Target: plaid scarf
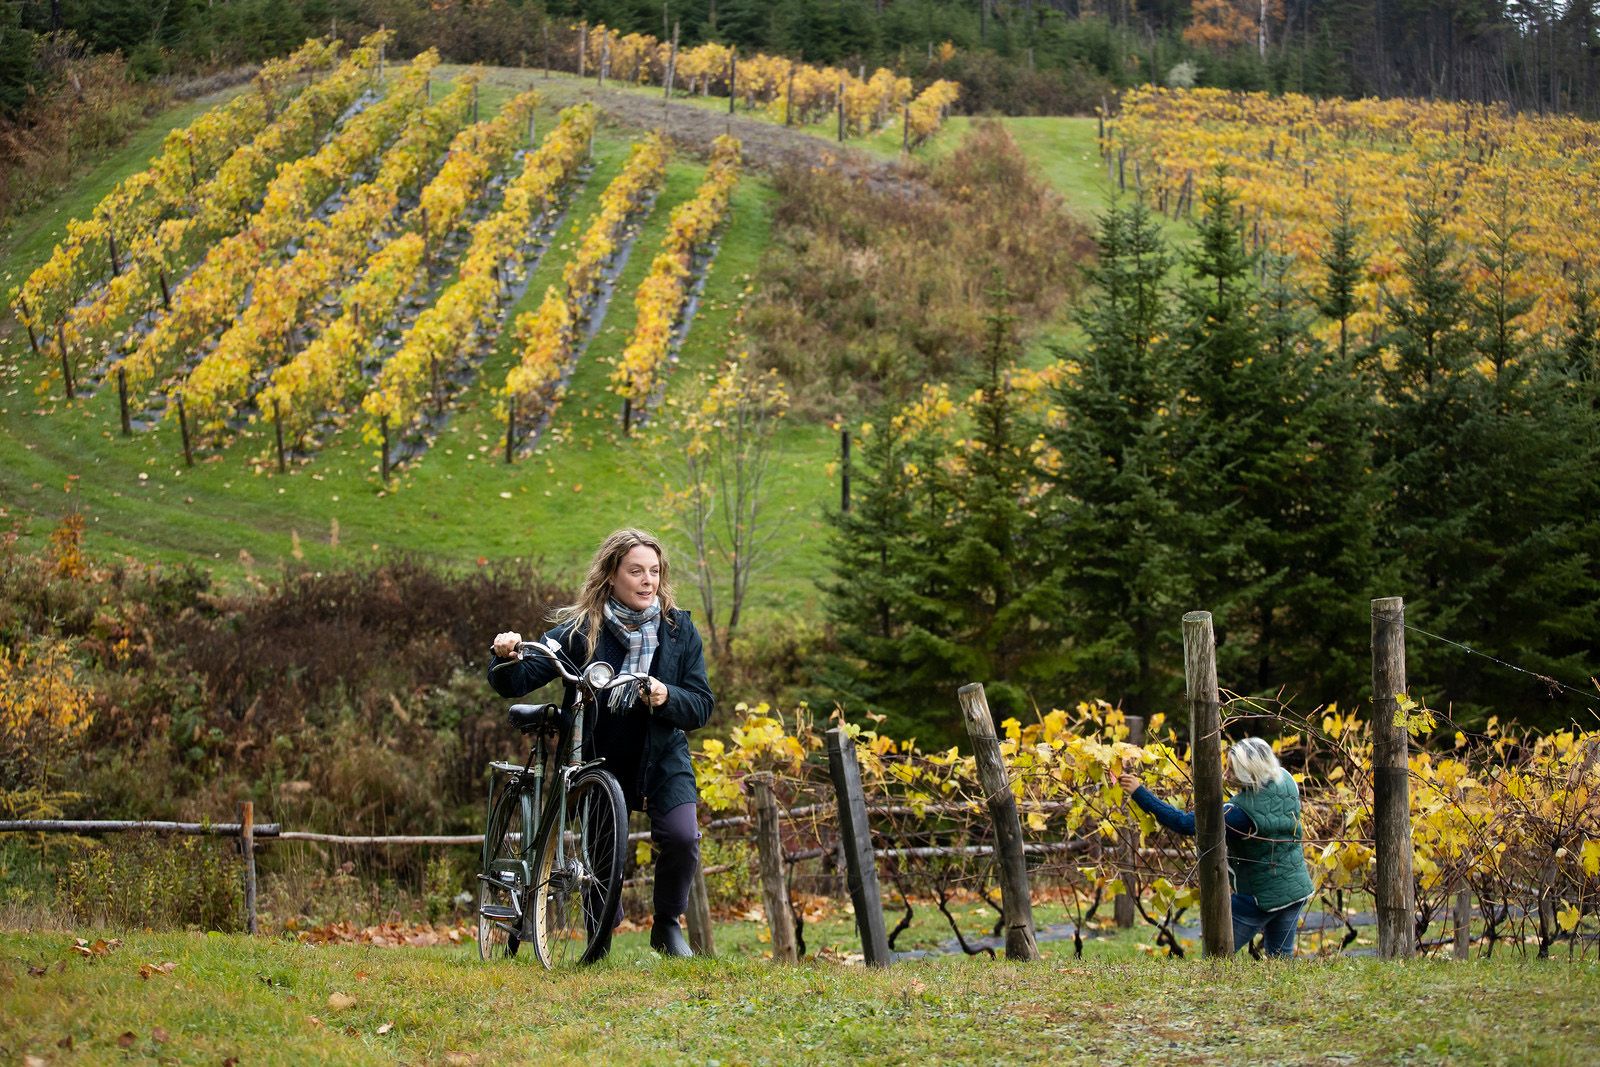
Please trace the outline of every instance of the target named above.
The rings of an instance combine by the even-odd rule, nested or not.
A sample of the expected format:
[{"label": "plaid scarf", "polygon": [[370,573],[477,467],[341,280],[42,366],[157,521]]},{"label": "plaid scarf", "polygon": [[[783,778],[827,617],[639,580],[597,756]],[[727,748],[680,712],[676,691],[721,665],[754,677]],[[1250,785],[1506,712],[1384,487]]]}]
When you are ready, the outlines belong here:
[{"label": "plaid scarf", "polygon": [[[632,609],[609,597],[604,609],[606,625],[627,650],[620,672],[641,675],[645,674],[653,660],[658,645],[660,598],[653,598],[649,606],[641,611]],[[613,711],[629,707],[639,698],[642,688],[637,682],[612,690],[610,705]]]}]

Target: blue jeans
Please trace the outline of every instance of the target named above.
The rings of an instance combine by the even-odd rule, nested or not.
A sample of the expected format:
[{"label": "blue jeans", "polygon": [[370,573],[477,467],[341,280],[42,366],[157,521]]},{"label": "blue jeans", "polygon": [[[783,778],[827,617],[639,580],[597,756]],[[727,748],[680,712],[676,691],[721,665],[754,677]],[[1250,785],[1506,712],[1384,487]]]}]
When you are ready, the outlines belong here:
[{"label": "blue jeans", "polygon": [[1304,901],[1271,911],[1265,911],[1259,908],[1254,897],[1234,893],[1231,897],[1234,942],[1236,952],[1246,947],[1258,931],[1264,933],[1264,950],[1268,956],[1292,957],[1294,953],[1297,925]]}]

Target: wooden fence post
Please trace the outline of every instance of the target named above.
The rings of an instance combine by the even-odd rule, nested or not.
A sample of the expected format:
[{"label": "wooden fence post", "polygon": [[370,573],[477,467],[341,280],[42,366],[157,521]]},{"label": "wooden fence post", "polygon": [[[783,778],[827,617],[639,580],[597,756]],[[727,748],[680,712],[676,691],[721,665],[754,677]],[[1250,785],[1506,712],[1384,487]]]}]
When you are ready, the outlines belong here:
[{"label": "wooden fence post", "polygon": [[389,419],[386,415],[382,417],[380,425],[382,438],[381,445],[381,457],[380,464],[381,480],[386,486],[389,478],[390,464]]},{"label": "wooden fence post", "polygon": [[691,948],[697,956],[710,957],[715,956],[708,890],[702,864],[697,864],[691,884],[688,910],[686,916],[687,935]]},{"label": "wooden fence post", "polygon": [[127,392],[126,372],[124,367],[118,365],[117,372],[121,426],[123,436],[131,436],[131,424]]},{"label": "wooden fence post", "polygon": [[1040,956],[1036,941],[1019,812],[982,684],[972,683],[958,689],[958,696],[968,733],[973,745],[980,781],[985,792],[988,811],[995,831],[997,865],[1000,875],[1007,958],[1015,960],[1038,960]]},{"label": "wooden fence post", "polygon": [[837,104],[837,139],[841,144],[846,140],[845,82],[841,80],[838,87]]},{"label": "wooden fence post", "polygon": [[841,433],[841,512],[846,513],[850,512],[851,498],[851,437],[849,429],[844,429]]},{"label": "wooden fence post", "polygon": [[257,934],[256,896],[257,890],[254,839],[253,801],[243,801],[240,806],[240,844],[243,861],[244,899],[246,930],[249,935]]},{"label": "wooden fence post", "polygon": [[842,848],[845,854],[848,884],[855,912],[856,925],[862,941],[865,962],[870,966],[887,967],[891,962],[869,826],[854,741],[841,726],[827,730],[829,768],[837,800]]},{"label": "wooden fence post", "polygon": [[793,91],[795,71],[795,63],[791,61],[788,74],[785,102],[785,126],[791,126],[793,122]]},{"label": "wooden fence post", "polygon": [[585,77],[587,44],[588,40],[588,30],[586,22],[580,22],[579,29],[579,34],[577,68],[577,74],[580,79]]},{"label": "wooden fence post", "polygon": [[67,345],[64,334],[64,324],[59,320],[57,326],[61,365],[63,376],[66,399],[71,400],[75,395],[74,384]]},{"label": "wooden fence post", "polygon": [[1402,597],[1375,598],[1371,603],[1373,723],[1374,829],[1376,860],[1375,898],[1380,958],[1409,958],[1415,955],[1414,896],[1408,774],[1409,734],[1403,723],[1397,724],[1398,696],[1407,692],[1404,628],[1404,603]]},{"label": "wooden fence post", "polygon": [[1219,698],[1211,613],[1196,611],[1184,614],[1182,621],[1187,702],[1191,725],[1191,762],[1193,770],[1199,883],[1202,919],[1202,954],[1209,957],[1228,957],[1234,952],[1223,804]]},{"label": "wooden fence post", "polygon": [[750,777],[754,811],[756,816],[756,831],[763,899],[771,935],[773,962],[797,962],[797,950],[793,915],[788,894],[779,816],[770,775],[758,774]]},{"label": "wooden fence post", "polygon": [[733,115],[735,111],[737,64],[736,48],[730,50],[729,73],[729,100],[728,115]]},{"label": "wooden fence post", "polygon": [[181,393],[177,399],[177,405],[179,417],[181,437],[185,457],[186,465],[190,467],[194,465],[191,442],[184,401]]},{"label": "wooden fence post", "polygon": [[[1133,928],[1136,915],[1135,903],[1131,895],[1124,891],[1116,896],[1113,903],[1114,916],[1117,927],[1124,929]],[[1145,719],[1141,716],[1126,716],[1125,720],[1128,730],[1127,743],[1141,747],[1145,740]]]},{"label": "wooden fence post", "polygon": [[278,471],[281,475],[286,473],[286,461],[281,416],[280,403],[274,398],[273,407],[273,417],[275,433]]},{"label": "wooden fence post", "polygon": [[1470,958],[1471,944],[1472,900],[1470,890],[1463,877],[1461,886],[1457,893],[1454,905],[1454,955],[1456,959],[1465,960]]},{"label": "wooden fence post", "polygon": [[508,418],[504,461],[508,464],[513,462],[514,455],[517,411],[517,396],[513,393],[508,400]]},{"label": "wooden fence post", "polygon": [[678,53],[680,25],[675,21],[673,28],[672,38],[668,62],[664,80],[664,100],[670,101],[675,79],[677,52]]},{"label": "wooden fence post", "polygon": [[159,284],[162,296],[163,308],[170,311],[171,307],[171,300],[170,289],[167,276],[164,267],[157,270]]}]

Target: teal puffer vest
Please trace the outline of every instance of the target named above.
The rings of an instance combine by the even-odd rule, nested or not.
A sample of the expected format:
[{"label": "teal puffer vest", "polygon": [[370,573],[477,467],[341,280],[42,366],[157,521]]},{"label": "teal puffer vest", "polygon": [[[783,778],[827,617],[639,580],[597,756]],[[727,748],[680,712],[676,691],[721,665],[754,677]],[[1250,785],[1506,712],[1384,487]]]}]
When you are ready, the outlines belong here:
[{"label": "teal puffer vest", "polygon": [[1249,815],[1256,826],[1256,834],[1229,840],[1229,863],[1236,893],[1254,897],[1261,910],[1272,911],[1304,899],[1313,893],[1313,885],[1303,853],[1299,793],[1292,776],[1284,770],[1277,780],[1258,789],[1242,791],[1230,801]]}]

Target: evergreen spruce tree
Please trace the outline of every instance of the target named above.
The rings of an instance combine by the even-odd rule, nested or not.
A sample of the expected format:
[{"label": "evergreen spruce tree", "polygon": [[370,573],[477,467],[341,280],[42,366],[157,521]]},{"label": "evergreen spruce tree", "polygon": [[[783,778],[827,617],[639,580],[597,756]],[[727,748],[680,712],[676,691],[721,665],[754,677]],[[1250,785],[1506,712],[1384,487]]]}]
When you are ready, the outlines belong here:
[{"label": "evergreen spruce tree", "polygon": [[1066,665],[1076,684],[1139,715],[1156,710],[1179,691],[1179,615],[1190,603],[1188,574],[1176,529],[1180,520],[1172,471],[1172,415],[1178,392],[1172,354],[1166,340],[1172,329],[1164,285],[1173,261],[1154,219],[1142,204],[1114,203],[1099,220],[1099,260],[1088,273],[1093,289],[1079,305],[1078,319],[1085,341],[1061,352],[1069,370],[1054,396],[1062,416],[1044,434],[1057,459],[1049,522],[1055,540]]},{"label": "evergreen spruce tree", "polygon": [[1356,250],[1361,233],[1354,219],[1352,201],[1348,193],[1341,192],[1334,197],[1334,217],[1328,231],[1328,245],[1320,257],[1325,273],[1325,284],[1317,303],[1317,311],[1339,326],[1337,357],[1341,362],[1348,362],[1351,352],[1348,321],[1357,309],[1355,291],[1366,265],[1367,257]]},{"label": "evergreen spruce tree", "polygon": [[[1307,686],[1313,700],[1346,698],[1365,674],[1359,591],[1367,582],[1370,535],[1363,398],[1345,360],[1315,342],[1302,299],[1288,284],[1289,261],[1271,253],[1252,255],[1245,248],[1234,201],[1218,175],[1205,191],[1195,247],[1187,260],[1194,273],[1174,335],[1183,389],[1177,470],[1187,539],[1194,547],[1196,606],[1212,610],[1217,620],[1219,669],[1227,686],[1266,692]],[[1252,275],[1260,267],[1266,287],[1258,288]]]}]

